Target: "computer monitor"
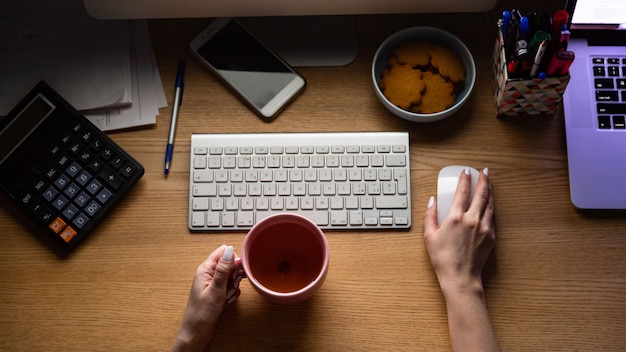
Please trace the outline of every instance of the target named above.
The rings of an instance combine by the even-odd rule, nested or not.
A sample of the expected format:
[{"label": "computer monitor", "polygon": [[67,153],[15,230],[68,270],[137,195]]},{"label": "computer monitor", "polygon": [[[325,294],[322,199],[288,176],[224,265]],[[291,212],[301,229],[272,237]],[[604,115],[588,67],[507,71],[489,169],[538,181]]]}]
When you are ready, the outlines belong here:
[{"label": "computer monitor", "polygon": [[349,63],[356,55],[357,47],[355,30],[352,15],[372,14],[470,12],[481,12],[490,10],[495,6],[496,0],[103,0],[83,0],[86,10],[92,17],[100,19],[210,18],[215,17],[238,17],[249,29],[290,63],[295,66],[312,66],[343,65]]},{"label": "computer monitor", "polygon": [[464,12],[480,12],[490,10],[495,4],[497,0],[174,0],[83,0],[89,15],[101,19],[174,18],[225,17],[277,16],[344,15],[373,14]]}]

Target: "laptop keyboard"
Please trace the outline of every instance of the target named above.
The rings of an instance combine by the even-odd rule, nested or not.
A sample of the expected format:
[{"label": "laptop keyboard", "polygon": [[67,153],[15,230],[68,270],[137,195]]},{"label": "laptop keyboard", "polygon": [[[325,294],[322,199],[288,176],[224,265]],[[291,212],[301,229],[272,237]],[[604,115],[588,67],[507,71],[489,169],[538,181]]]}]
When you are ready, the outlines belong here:
[{"label": "laptop keyboard", "polygon": [[598,129],[609,130],[626,130],[625,118],[626,114],[626,57],[594,57],[592,60],[592,66],[596,99],[598,124]]},{"label": "laptop keyboard", "polygon": [[193,134],[191,144],[189,209],[189,230],[197,231],[247,230],[257,222],[271,214],[288,212],[300,214],[312,220],[322,229],[352,230],[405,229],[411,227],[409,160],[409,137],[407,132],[351,132],[347,133],[262,133],[240,134]]}]

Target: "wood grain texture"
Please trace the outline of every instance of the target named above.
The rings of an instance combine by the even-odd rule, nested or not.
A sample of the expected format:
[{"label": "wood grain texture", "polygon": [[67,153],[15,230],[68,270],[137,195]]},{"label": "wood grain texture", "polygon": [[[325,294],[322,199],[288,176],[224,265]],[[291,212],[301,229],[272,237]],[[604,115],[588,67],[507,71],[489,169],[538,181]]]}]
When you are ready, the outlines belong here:
[{"label": "wood grain texture", "polygon": [[[257,118],[191,57],[186,44],[206,24],[206,20],[154,20],[149,23],[166,94],[171,103],[177,62],[181,57],[187,61],[186,89],[178,125],[172,168],[168,179],[163,178],[163,163],[170,109],[162,109],[156,126],[109,134],[146,167],[145,176],[102,226],[68,258],[60,259],[39,241],[22,215],[3,197],[0,201],[0,350],[5,351],[146,351],[167,350],[178,328],[195,268],[215,247],[226,242],[240,249],[245,233],[190,234],[187,227],[190,133],[224,132],[355,131],[410,131],[410,142],[413,227],[408,231],[386,231],[361,233],[327,231],[332,259],[327,281],[315,297],[299,306],[278,306],[265,302],[244,280],[240,300],[226,309],[211,349],[241,351],[361,351],[365,350],[446,351],[450,349],[445,306],[423,243],[422,218],[429,196],[435,194],[437,173],[444,165],[459,164],[490,168],[496,203],[497,244],[484,272],[488,306],[501,347],[507,351],[614,351],[626,349],[626,218],[622,212],[577,212],[570,202],[567,163],[562,116],[532,118],[496,119],[489,64],[497,15],[502,5],[487,14],[365,16],[357,18],[360,52],[356,61],[344,67],[299,69],[309,83],[305,92],[271,124]],[[412,25],[429,25],[444,28],[459,36],[468,45],[476,61],[478,71],[475,91],[469,102],[453,117],[433,124],[414,124],[393,117],[377,100],[370,81],[370,63],[377,45],[391,32]]]}]

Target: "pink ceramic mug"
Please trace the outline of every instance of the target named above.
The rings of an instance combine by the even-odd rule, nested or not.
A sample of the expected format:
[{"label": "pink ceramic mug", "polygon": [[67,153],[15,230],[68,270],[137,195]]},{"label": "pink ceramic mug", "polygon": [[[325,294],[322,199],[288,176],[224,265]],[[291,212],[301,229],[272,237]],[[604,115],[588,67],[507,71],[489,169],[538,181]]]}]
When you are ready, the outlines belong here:
[{"label": "pink ceramic mug", "polygon": [[293,304],[301,302],[311,297],[322,285],[327,273],[329,265],[329,248],[325,235],[317,225],[305,217],[296,214],[282,213],[270,216],[260,221],[250,229],[243,243],[241,257],[235,260],[236,267],[242,268],[253,287],[261,294],[273,302],[284,304]]}]

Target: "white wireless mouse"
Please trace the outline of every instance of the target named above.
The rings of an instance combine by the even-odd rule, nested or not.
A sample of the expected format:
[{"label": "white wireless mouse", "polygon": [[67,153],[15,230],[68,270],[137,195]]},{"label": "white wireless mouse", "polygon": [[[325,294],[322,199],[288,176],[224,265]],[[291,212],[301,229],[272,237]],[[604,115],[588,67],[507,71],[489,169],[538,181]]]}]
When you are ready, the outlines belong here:
[{"label": "white wireless mouse", "polygon": [[462,172],[467,168],[470,170],[471,178],[470,199],[473,198],[478,180],[479,176],[479,172],[475,168],[457,165],[444,167],[438,174],[437,199],[437,204],[438,224],[441,225],[447,214],[452,203],[459,179]]}]

